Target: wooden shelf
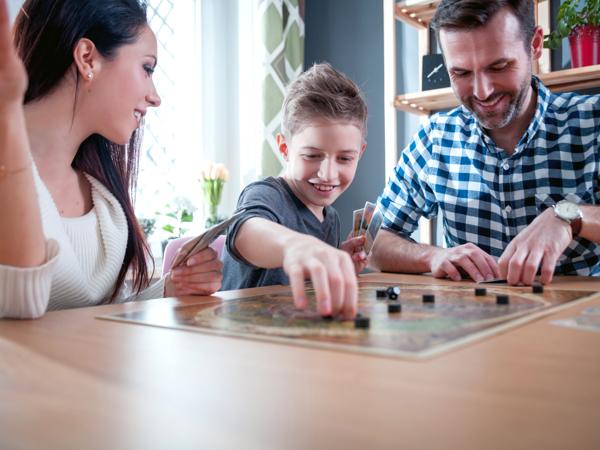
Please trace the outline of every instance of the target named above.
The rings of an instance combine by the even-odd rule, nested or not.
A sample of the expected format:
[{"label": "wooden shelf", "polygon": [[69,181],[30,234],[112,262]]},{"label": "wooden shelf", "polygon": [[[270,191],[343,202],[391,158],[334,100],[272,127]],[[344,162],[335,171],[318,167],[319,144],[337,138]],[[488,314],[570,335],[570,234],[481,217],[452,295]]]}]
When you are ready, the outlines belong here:
[{"label": "wooden shelf", "polygon": [[[428,115],[438,110],[448,109],[453,108],[459,105],[459,100],[455,97],[451,88],[444,88],[439,89],[401,95],[397,96],[394,101],[394,105],[398,110],[414,114],[424,115]],[[550,89],[555,92],[563,92],[600,87],[600,64],[598,65],[590,66],[573,69],[562,70],[538,75],[544,84]]]},{"label": "wooden shelf", "polygon": [[395,4],[395,13],[396,19],[410,24],[419,29],[427,29],[432,18],[441,0],[404,0]]}]

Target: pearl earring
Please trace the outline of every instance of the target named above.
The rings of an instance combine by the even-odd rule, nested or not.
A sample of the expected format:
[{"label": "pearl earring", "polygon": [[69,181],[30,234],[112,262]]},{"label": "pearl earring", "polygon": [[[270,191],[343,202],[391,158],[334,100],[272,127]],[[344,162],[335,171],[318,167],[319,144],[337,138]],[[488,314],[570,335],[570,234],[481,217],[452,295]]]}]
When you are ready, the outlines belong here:
[{"label": "pearl earring", "polygon": [[87,77],[89,80],[93,79],[93,72],[89,72],[87,75]]}]

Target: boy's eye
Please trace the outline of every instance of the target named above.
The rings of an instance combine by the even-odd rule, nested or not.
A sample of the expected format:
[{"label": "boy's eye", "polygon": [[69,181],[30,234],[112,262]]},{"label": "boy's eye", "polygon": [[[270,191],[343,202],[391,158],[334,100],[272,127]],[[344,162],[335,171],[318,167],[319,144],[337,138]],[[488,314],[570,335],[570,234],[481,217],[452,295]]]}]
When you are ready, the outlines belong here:
[{"label": "boy's eye", "polygon": [[339,160],[343,162],[351,162],[355,159],[353,157],[347,156],[342,156],[344,157],[340,157]]},{"label": "boy's eye", "polygon": [[315,160],[321,157],[319,156],[321,155],[311,154],[305,154],[302,156],[306,159],[311,160]]}]

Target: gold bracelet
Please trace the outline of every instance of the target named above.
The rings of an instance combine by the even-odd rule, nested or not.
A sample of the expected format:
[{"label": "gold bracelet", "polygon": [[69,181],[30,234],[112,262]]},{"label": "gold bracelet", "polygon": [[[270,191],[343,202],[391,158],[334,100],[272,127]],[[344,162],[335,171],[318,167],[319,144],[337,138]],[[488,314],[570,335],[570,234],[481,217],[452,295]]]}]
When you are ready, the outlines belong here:
[{"label": "gold bracelet", "polygon": [[28,170],[31,166],[31,161],[28,162],[27,166],[16,169],[11,170],[7,170],[5,166],[1,164],[0,165],[0,182],[12,175],[15,175],[24,171]]}]

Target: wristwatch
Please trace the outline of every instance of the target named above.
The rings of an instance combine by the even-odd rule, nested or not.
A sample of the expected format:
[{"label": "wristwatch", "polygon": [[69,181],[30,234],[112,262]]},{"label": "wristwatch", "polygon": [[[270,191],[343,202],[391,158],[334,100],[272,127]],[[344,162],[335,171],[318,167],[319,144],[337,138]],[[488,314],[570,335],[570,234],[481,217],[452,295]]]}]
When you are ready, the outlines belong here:
[{"label": "wristwatch", "polygon": [[555,214],[555,216],[566,222],[570,225],[572,232],[573,238],[577,237],[581,230],[583,216],[580,208],[578,204],[565,200],[560,200],[557,204],[553,206]]}]

